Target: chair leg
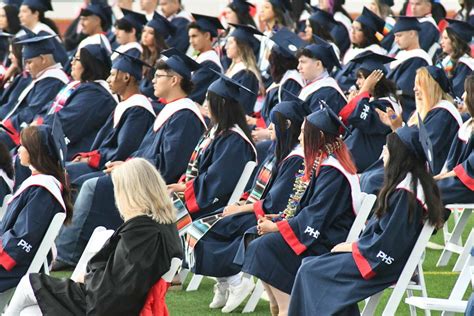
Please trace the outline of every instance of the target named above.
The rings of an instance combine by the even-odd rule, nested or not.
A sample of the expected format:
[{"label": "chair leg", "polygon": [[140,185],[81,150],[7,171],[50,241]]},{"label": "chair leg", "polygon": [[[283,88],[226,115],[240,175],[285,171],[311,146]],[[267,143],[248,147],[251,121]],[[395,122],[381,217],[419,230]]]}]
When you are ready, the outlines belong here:
[{"label": "chair leg", "polygon": [[474,244],[474,229],[471,229],[471,231],[466,241],[462,252],[459,256],[453,268],[453,271],[457,272],[461,271],[464,265],[470,254],[471,249]]},{"label": "chair leg", "polygon": [[448,241],[446,242],[445,247],[437,263],[437,267],[442,266],[446,266],[452,254],[452,251],[448,249],[450,245],[458,246],[460,242],[462,233],[464,229],[473,210],[471,209],[464,209],[451,234]]},{"label": "chair leg", "polygon": [[254,312],[255,309],[263,293],[264,289],[263,285],[261,280],[258,280],[254,289],[242,312],[243,313],[249,313]]},{"label": "chair leg", "polygon": [[382,291],[378,293],[373,295],[369,298],[366,300],[366,304],[361,314],[361,316],[371,316],[375,315],[375,312],[378,305],[382,296],[383,292],[384,291]]},{"label": "chair leg", "polygon": [[195,291],[198,289],[201,282],[204,276],[195,274],[192,278],[186,289],[187,292],[191,291]]}]

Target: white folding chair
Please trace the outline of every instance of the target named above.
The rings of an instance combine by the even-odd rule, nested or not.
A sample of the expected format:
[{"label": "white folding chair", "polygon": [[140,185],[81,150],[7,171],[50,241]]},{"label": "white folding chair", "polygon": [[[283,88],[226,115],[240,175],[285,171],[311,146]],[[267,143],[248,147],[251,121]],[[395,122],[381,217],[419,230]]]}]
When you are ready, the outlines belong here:
[{"label": "white folding chair", "polygon": [[[376,196],[372,194],[367,194],[362,192],[363,196],[361,200],[361,203],[357,212],[357,215],[352,225],[347,238],[345,242],[353,242],[357,240],[360,234],[363,230],[365,228],[365,224],[374,204],[376,200]],[[250,313],[254,311],[264,291],[264,288],[261,280],[257,280],[256,286],[255,287],[242,312],[243,313]]]},{"label": "white folding chair", "polygon": [[86,267],[88,262],[103,246],[106,242],[113,234],[115,230],[107,230],[104,226],[100,226],[95,228],[81,256],[70,278],[72,280],[76,282],[86,273]]},{"label": "white folding chair", "polygon": [[[424,283],[423,274],[420,262],[423,256],[427,244],[435,228],[427,222],[425,222],[420,234],[396,284],[383,311],[382,316],[388,316],[395,315],[397,309],[403,297],[405,290],[410,297],[412,290],[422,290],[423,296],[427,297],[426,288]],[[366,304],[361,315],[364,316],[374,315],[378,304],[382,296],[383,290],[377,294],[373,295],[366,300]],[[411,285],[410,282],[413,275],[416,269],[418,268],[421,285]],[[415,313],[416,316],[416,311],[410,310],[411,314]],[[429,311],[425,311],[425,315],[429,315]]]},{"label": "white folding chair", "polygon": [[[249,180],[257,164],[255,161],[248,161],[245,166],[241,176],[227,204],[229,205],[234,203],[238,201],[242,195]],[[198,289],[201,282],[204,276],[200,275],[194,274],[189,283],[185,291],[194,291]],[[180,278],[183,282],[189,272],[189,269],[182,269],[180,274]]]},{"label": "white folding chair", "polygon": [[464,313],[467,306],[467,301],[463,301],[463,297],[468,287],[470,279],[474,290],[474,248],[471,247],[471,250],[458,278],[452,290],[448,299],[421,297],[409,297],[405,299],[405,303],[417,308],[425,310],[441,311],[443,316],[454,315],[454,313]]},{"label": "white folding chair", "polygon": [[[446,206],[446,208],[453,209],[463,209],[461,216],[455,221],[455,225],[446,242],[445,243],[444,248],[437,263],[437,267],[443,266],[447,265],[453,253],[461,255],[455,265],[453,271],[460,271],[463,265],[464,261],[466,257],[466,254],[463,255],[464,248],[461,242],[461,236],[474,209],[474,204],[451,204]],[[471,232],[468,240],[471,244],[474,240]],[[446,221],[445,226],[448,225]]]},{"label": "white folding chair", "polygon": [[[47,256],[52,247],[62,225],[67,215],[63,212],[55,214],[45,234],[31,263],[30,264],[26,274],[35,273],[39,272],[43,265],[45,273],[49,274],[49,268],[47,262]],[[8,303],[13,295],[16,287],[14,287],[4,292],[0,293],[0,311],[3,311],[5,307]]]},{"label": "white folding chair", "polygon": [[4,216],[6,212],[7,207],[8,207],[7,203],[8,201],[12,196],[12,194],[7,194],[4,198],[1,206],[0,207],[0,220],[3,219]]}]

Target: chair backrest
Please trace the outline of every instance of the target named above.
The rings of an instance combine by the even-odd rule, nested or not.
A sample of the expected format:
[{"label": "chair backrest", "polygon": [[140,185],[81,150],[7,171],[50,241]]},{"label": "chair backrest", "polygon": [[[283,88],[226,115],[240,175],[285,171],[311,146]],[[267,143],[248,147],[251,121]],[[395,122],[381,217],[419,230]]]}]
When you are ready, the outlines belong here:
[{"label": "chair backrest", "polygon": [[361,233],[365,229],[365,224],[374,204],[376,200],[376,196],[372,194],[369,194],[362,192],[363,196],[357,215],[352,225],[347,238],[345,242],[352,242],[356,241]]},{"label": "chair backrest", "polygon": [[45,261],[49,252],[53,246],[55,240],[64,222],[66,215],[63,211],[59,213],[55,214],[44,236],[34,257],[28,269],[26,274],[32,273],[36,273],[40,271],[41,267]]},{"label": "chair backrest", "polygon": [[227,204],[229,205],[239,201],[241,196],[244,191],[247,184],[253,172],[253,171],[257,164],[255,161],[248,161],[245,166],[241,176],[229,200]]},{"label": "chair backrest", "polygon": [[180,258],[174,257],[173,259],[172,257],[170,268],[161,278],[165,280],[166,282],[171,283],[178,270],[182,263],[182,261]]},{"label": "chair backrest", "polygon": [[6,212],[8,206],[7,204],[8,200],[12,197],[12,194],[7,194],[4,198],[0,207],[0,220],[3,219],[4,216]]},{"label": "chair backrest", "polygon": [[106,227],[100,226],[95,228],[81,256],[79,261],[70,278],[74,281],[78,281],[78,278],[82,276],[86,273],[86,267],[88,262],[103,246],[106,242],[112,235],[114,232],[114,230],[106,230]]}]

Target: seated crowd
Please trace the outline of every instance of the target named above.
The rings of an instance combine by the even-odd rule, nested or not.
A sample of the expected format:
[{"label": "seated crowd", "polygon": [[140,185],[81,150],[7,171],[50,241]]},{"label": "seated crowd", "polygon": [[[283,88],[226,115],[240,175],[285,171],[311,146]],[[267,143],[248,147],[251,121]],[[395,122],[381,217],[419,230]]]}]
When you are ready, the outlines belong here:
[{"label": "seated crowd", "polygon": [[[252,275],[261,280],[268,296],[271,315],[359,315],[358,303],[397,282],[425,222],[440,230],[451,213],[442,205],[474,202],[474,163],[473,148],[474,82],[471,44],[474,33],[474,13],[466,0],[451,20],[440,3],[429,0],[407,0],[401,12],[392,12],[393,1],[369,0],[354,21],[344,8],[344,0],[320,0],[317,6],[303,5],[295,0],[229,1],[221,18],[186,11],[179,0],[140,1],[141,12],[132,10],[132,1],[121,1],[112,9],[105,0],[87,0],[62,38],[45,12],[53,10],[50,0],[6,1],[0,11],[0,198],[6,210],[0,223],[0,293],[17,287],[4,315],[18,315],[30,309],[46,315],[168,315],[164,299],[169,285],[163,278],[175,257],[183,260],[182,268],[217,279],[209,308],[231,313],[249,296],[255,286]],[[95,228],[101,225],[115,232],[87,264],[87,272],[76,280],[55,278],[43,273],[26,273],[55,214],[63,212],[67,215],[56,239],[51,262],[51,271],[72,270],[77,265]],[[356,242],[346,242],[365,193],[378,195],[365,229]],[[251,175],[246,171],[252,161],[258,165]],[[247,181],[245,189],[238,192],[241,178]]]}]

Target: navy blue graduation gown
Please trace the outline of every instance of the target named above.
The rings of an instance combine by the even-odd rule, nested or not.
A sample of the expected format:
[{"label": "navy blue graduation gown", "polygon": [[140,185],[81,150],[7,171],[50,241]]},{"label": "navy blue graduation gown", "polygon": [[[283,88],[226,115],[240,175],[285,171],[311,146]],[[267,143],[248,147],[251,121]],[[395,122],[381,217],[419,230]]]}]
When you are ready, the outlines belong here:
[{"label": "navy blue graduation gown", "polygon": [[[419,33],[419,43],[421,48],[427,52],[428,52],[433,44],[438,42],[439,36],[439,31],[437,27],[431,22],[427,21],[423,21],[423,17],[420,22],[420,27],[421,29]],[[429,19],[433,19],[430,16]]]},{"label": "navy blue graduation gown", "polygon": [[259,82],[257,77],[252,71],[243,69],[239,71],[230,77],[237,81],[237,82],[251,90],[254,94],[253,95],[248,93],[245,94],[245,98],[241,98],[242,102],[241,106],[243,106],[244,110],[247,115],[251,115],[254,111],[254,107],[256,102],[259,90]]},{"label": "navy blue graduation gown", "polygon": [[209,69],[212,69],[218,72],[222,72],[221,67],[211,60],[207,60],[199,64],[202,66],[198,70],[194,71],[191,79],[194,85],[194,89],[187,97],[191,99],[199,104],[203,105],[207,92],[209,85],[219,78],[219,75],[215,73]]},{"label": "navy blue graduation gown", "polygon": [[467,77],[472,74],[472,67],[474,66],[474,62],[471,57],[461,57],[461,60],[466,60],[466,62],[458,61],[450,79],[451,85],[452,85],[455,96],[461,98],[464,92],[464,82]]},{"label": "navy blue graduation gown", "polygon": [[193,219],[207,215],[227,205],[228,200],[231,196],[247,162],[256,160],[256,152],[254,147],[248,139],[244,139],[242,130],[237,131],[232,129],[215,136],[207,147],[200,152],[197,158],[197,176],[185,182],[186,188],[184,192],[184,200],[186,207]]},{"label": "navy blue graduation gown", "polygon": [[28,187],[24,190],[9,203],[6,213],[0,224],[0,233],[1,237],[0,252],[0,291],[2,292],[17,285],[21,278],[26,272],[55,214],[59,212],[64,212],[65,210],[58,200],[51,194],[49,190],[40,185],[34,185]]},{"label": "navy blue graduation gown", "polygon": [[[328,252],[337,244],[345,240],[355,218],[352,199],[356,198],[351,191],[351,184],[344,174],[337,167],[327,166],[323,164],[318,175],[313,176],[298,206],[294,218],[277,222],[279,231],[266,234],[250,242],[246,250],[242,268],[242,271],[250,274],[286,293],[290,294],[297,271],[304,257],[321,255]],[[357,187],[352,189],[360,193],[357,182]],[[268,268],[271,262],[271,269]]]},{"label": "navy blue graduation gown", "polygon": [[149,74],[149,75],[151,79],[147,78],[148,77],[143,77],[141,81],[139,86],[140,88],[140,93],[141,93],[149,98],[153,100],[156,100],[157,98],[154,94],[154,89],[152,81],[153,80],[154,72],[155,71],[149,70],[152,71],[152,74]]},{"label": "navy blue graduation gown", "polygon": [[[36,82],[31,90],[21,102],[15,111],[3,124],[15,134],[11,135],[5,132],[0,132],[0,140],[4,142],[10,149],[19,144],[20,136],[20,132],[24,124],[30,124],[37,115],[44,114],[45,109],[47,109],[50,102],[55,98],[57,94],[65,84],[65,81],[59,79],[54,77],[48,77]],[[16,103],[13,103],[11,110],[14,108]],[[6,116],[9,112],[7,110]]]},{"label": "navy blue graduation gown", "polygon": [[[299,155],[291,155],[282,161],[276,170],[272,173],[270,181],[263,192],[261,200],[254,203],[253,212],[245,212],[232,215],[223,218],[214,225],[196,244],[194,248],[194,252],[195,264],[193,268],[193,272],[198,274],[217,277],[225,277],[234,275],[240,272],[240,267],[232,262],[237,252],[245,232],[249,229],[256,225],[258,217],[267,214],[277,214],[285,209],[288,200],[293,190],[293,186],[295,181],[295,176],[302,167],[303,161],[303,157]],[[267,160],[273,159],[275,155],[268,155]]]},{"label": "navy blue graduation gown", "polygon": [[15,76],[13,80],[8,86],[4,88],[0,98],[0,119],[3,119],[13,107],[22,91],[30,84],[32,80],[31,76],[26,71]]},{"label": "navy blue graduation gown", "polygon": [[111,93],[98,82],[84,82],[79,85],[66,100],[62,109],[55,114],[51,114],[44,117],[44,124],[51,125],[55,116],[57,116],[62,124],[62,128],[67,139],[67,160],[71,160],[76,154],[89,150],[98,132],[105,123],[117,104],[117,100],[111,95]]},{"label": "navy blue graduation gown", "polygon": [[[342,91],[334,79],[328,76],[308,84],[300,90],[299,98],[307,102],[312,113],[313,112],[319,111],[320,107],[319,101],[323,100],[332,108],[334,112],[339,113],[342,108],[348,103]],[[322,86],[320,87],[316,89],[317,86]]]},{"label": "navy blue graduation gown", "polygon": [[[380,218],[373,217],[369,222],[360,239],[352,244],[352,252],[342,252],[330,253],[316,257],[309,257],[304,259],[297,276],[292,292],[289,315],[359,315],[358,302],[394,284],[399,277],[418,237],[423,225],[422,219],[425,211],[423,207],[424,200],[417,200],[416,206],[412,213],[412,218],[410,222],[407,210],[410,196],[415,198],[406,181],[389,196],[387,212]],[[417,191],[422,191],[420,186]]]},{"label": "navy blue graduation gown", "polygon": [[383,146],[386,142],[386,135],[390,133],[391,129],[382,123],[375,109],[379,109],[385,112],[388,108],[393,108],[392,103],[386,99],[379,99],[371,100],[369,94],[365,93],[356,97],[342,109],[339,114],[346,123],[350,124],[351,134],[344,140],[347,146],[357,167],[358,173],[362,172],[377,160],[380,156]]},{"label": "navy blue graduation gown", "polygon": [[340,56],[344,56],[345,53],[349,48],[351,44],[349,34],[347,28],[340,22],[335,21],[337,22],[336,23],[332,28],[330,32],[336,44],[340,51]]},{"label": "navy blue graduation gown", "polygon": [[444,204],[463,203],[474,203],[474,175],[473,171],[474,163],[474,157],[473,153],[474,143],[474,138],[471,131],[471,127],[472,119],[463,124],[460,129],[456,138],[454,139],[449,152],[446,164],[446,169],[449,171],[453,170],[456,174],[455,176],[443,179],[437,182],[441,195]]},{"label": "navy blue graduation gown", "polygon": [[[186,53],[189,46],[189,41],[187,28],[190,22],[190,20],[182,16],[181,17],[179,12],[178,15],[174,16],[170,21],[172,25],[176,28],[176,32],[174,35],[170,36],[166,40],[166,42],[169,47],[173,47],[177,49],[183,53]],[[181,12],[184,13],[186,12]]]},{"label": "navy blue graduation gown", "polygon": [[402,115],[404,122],[408,121],[409,118],[416,107],[414,97],[414,84],[415,80],[416,72],[419,68],[428,66],[428,62],[423,58],[418,57],[414,57],[408,59],[401,63],[397,68],[391,69],[387,75],[387,79],[389,79],[396,83],[398,89],[402,92],[401,103],[403,110]]}]

